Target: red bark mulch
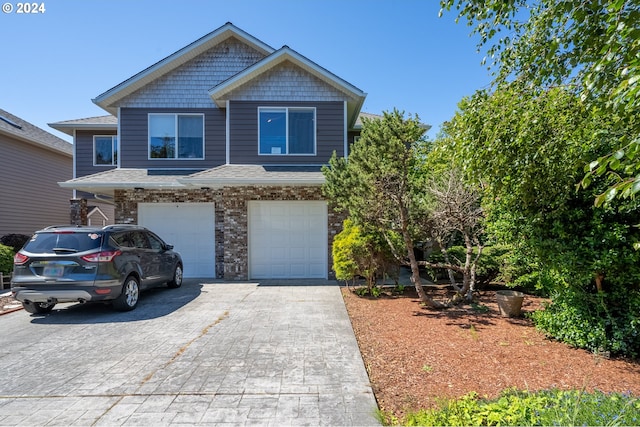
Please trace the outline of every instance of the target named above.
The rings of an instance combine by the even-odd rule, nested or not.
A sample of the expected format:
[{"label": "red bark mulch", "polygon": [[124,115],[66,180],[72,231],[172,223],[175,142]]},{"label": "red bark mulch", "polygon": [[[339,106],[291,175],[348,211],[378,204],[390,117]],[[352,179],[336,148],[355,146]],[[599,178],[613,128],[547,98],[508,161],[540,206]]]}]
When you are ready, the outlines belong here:
[{"label": "red bark mulch", "polygon": [[[508,318],[500,316],[494,290],[481,291],[475,307],[465,305],[445,310],[434,310],[422,307],[414,289],[407,290],[400,296],[385,295],[378,298],[361,297],[343,287],[343,296],[380,409],[401,417],[409,410],[433,407],[443,398],[457,398],[475,390],[480,396],[497,397],[502,390],[513,387],[532,391],[552,388],[598,390],[609,392],[630,392],[640,396],[640,362],[636,360],[610,359],[548,339],[526,317]],[[543,299],[526,295],[522,309],[524,313],[542,308]],[[429,290],[430,295],[442,300],[446,299],[445,290]]]}]

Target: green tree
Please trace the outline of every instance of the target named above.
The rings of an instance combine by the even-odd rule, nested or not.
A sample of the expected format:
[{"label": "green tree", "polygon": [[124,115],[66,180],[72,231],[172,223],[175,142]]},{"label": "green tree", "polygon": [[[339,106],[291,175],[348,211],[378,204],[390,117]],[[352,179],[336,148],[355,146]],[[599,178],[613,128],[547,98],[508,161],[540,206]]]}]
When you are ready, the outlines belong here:
[{"label": "green tree", "polygon": [[[630,245],[640,242],[640,230],[635,226],[640,201],[617,199],[602,207],[593,207],[593,198],[607,186],[606,182],[595,182],[586,190],[576,191],[586,159],[608,152],[615,141],[607,136],[623,131],[612,118],[604,117],[596,110],[590,108],[573,93],[562,88],[539,90],[517,82],[502,87],[494,92],[481,91],[461,102],[454,118],[444,126],[430,156],[453,160],[465,173],[466,178],[484,188],[483,203],[487,217],[486,230],[497,243],[516,244],[521,252],[548,277],[555,278],[555,301],[566,301],[563,295],[603,294],[599,299],[583,298],[584,312],[595,312],[595,304],[610,304],[605,309],[614,318],[625,310],[620,310],[620,293],[627,293],[630,299],[637,300],[640,284],[640,252],[630,250]],[[588,322],[567,312],[567,305],[558,304],[547,313],[559,316],[561,310],[564,319],[574,319],[576,323],[552,324],[568,330],[600,328],[603,323]],[[610,320],[608,329],[597,332],[611,342],[620,340],[622,332],[632,334],[634,329],[612,328],[617,322]],[[557,328],[553,336],[563,337]],[[637,351],[632,344],[628,354]],[[627,343],[634,338],[629,334]]]},{"label": "green tree", "polygon": [[556,86],[561,86],[580,96],[590,108],[611,119],[607,134],[601,131],[601,137],[609,139],[611,150],[586,160],[586,175],[581,183],[585,188],[597,177],[607,176],[608,185],[595,195],[596,206],[620,196],[627,199],[640,191],[640,121],[637,116],[640,109],[640,0],[441,0],[441,12],[456,9],[459,19],[466,20],[473,33],[480,37],[479,50],[486,47],[498,86],[517,79],[537,88],[547,89]]},{"label": "green tree", "polygon": [[[417,116],[405,118],[403,113],[395,110],[391,112],[384,112],[383,118],[370,120],[365,117],[360,139],[352,146],[348,159],[333,155],[328,166],[323,168],[326,182],[323,188],[324,194],[338,211],[346,211],[356,224],[366,224],[373,227],[384,235],[398,259],[404,259],[411,268],[412,274],[411,279],[422,302],[434,308],[442,305],[427,296],[421,282],[418,263],[414,251],[416,237],[425,232],[415,225],[423,222],[422,218],[425,214],[420,163],[423,159],[419,155],[422,145],[426,144],[424,137],[425,129]],[[401,235],[404,244],[401,253],[393,247],[391,234]]]},{"label": "green tree", "polygon": [[[516,83],[492,93],[482,91],[460,103],[460,111],[444,128],[444,136],[437,142],[435,152],[450,151],[467,175],[485,188],[484,204],[488,215],[488,226],[493,235],[512,241],[524,241],[547,266],[563,272],[568,281],[584,284],[592,282],[600,287],[603,280],[622,281],[635,285],[640,279],[638,265],[640,255],[628,250],[628,245],[638,242],[640,235],[636,227],[638,202],[617,202],[606,208],[593,208],[592,199],[606,184],[594,185],[589,192],[576,192],[585,160],[611,150],[612,139],[601,137],[601,131],[610,134],[610,121],[589,109],[573,94],[561,88],[538,91]],[[615,277],[624,272],[622,280]]]}]

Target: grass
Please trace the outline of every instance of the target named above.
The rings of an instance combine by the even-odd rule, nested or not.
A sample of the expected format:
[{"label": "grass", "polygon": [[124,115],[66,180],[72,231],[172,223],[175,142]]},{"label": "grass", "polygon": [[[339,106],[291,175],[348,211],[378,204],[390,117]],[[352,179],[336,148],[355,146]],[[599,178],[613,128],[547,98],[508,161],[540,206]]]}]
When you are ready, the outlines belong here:
[{"label": "grass", "polygon": [[382,412],[377,415],[385,425],[433,426],[462,425],[469,426],[488,426],[492,425],[533,426],[631,426],[640,424],[640,399],[629,393],[606,393],[599,391],[588,392],[581,390],[560,390],[556,389],[533,392],[510,389],[503,392],[499,398],[490,400],[480,398],[474,391],[459,399],[442,402],[439,409],[431,410],[423,410],[408,414],[402,421]]}]

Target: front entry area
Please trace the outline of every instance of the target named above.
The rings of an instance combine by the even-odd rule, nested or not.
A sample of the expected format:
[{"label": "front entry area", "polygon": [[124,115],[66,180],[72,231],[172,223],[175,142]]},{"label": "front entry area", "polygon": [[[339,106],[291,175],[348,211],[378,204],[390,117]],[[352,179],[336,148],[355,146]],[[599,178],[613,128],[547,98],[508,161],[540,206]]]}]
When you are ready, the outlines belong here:
[{"label": "front entry area", "polygon": [[248,206],[248,239],[249,273],[250,279],[294,279],[307,278],[326,279],[328,275],[328,222],[327,203],[323,201],[249,201]]},{"label": "front entry area", "polygon": [[148,228],[157,234],[169,244],[174,245],[174,249],[181,254],[184,265],[184,277],[215,278],[215,214],[214,203],[138,203],[138,224]]}]

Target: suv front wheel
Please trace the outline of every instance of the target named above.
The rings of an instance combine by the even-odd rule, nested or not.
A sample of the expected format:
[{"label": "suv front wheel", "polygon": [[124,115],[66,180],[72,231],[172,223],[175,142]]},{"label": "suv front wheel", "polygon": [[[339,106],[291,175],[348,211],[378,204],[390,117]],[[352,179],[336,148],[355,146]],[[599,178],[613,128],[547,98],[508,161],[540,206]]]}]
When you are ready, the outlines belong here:
[{"label": "suv front wheel", "polygon": [[113,300],[113,305],[116,310],[121,311],[129,311],[134,309],[137,305],[139,298],[139,282],[137,278],[133,276],[128,276],[124,284],[123,289],[121,293],[117,298]]},{"label": "suv front wheel", "polygon": [[175,268],[173,276],[173,279],[168,282],[167,284],[169,288],[179,288],[182,284],[183,279],[183,275],[182,264],[178,263]]}]

